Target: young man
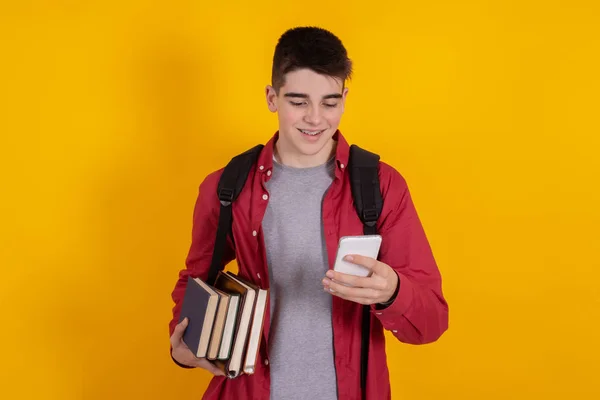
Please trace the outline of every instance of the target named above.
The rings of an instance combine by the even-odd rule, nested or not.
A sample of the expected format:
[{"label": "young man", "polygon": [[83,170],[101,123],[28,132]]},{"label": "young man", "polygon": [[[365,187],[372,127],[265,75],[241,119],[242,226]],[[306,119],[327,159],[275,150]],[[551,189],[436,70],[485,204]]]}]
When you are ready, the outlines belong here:
[{"label": "young man", "polygon": [[188,275],[207,279],[214,244],[220,204],[215,193],[222,169],[207,176],[200,186],[194,211],[191,249],[172,295],[175,305],[170,325],[172,357],[179,366],[204,368],[215,375],[203,399],[320,399],[361,399],[361,322],[363,305],[370,305],[371,320],[366,399],[381,400],[391,398],[384,338],[384,328],[403,343],[422,344],[436,341],[448,327],[448,307],[442,293],[441,277],[409,193],[406,182],[396,170],[383,162],[378,165],[383,207],[376,229],[383,239],[378,260],[356,256],[351,261],[372,270],[372,275],[365,279],[332,271],[339,237],[363,234],[363,225],[354,208],[348,170],[349,146],[338,128],[348,92],[345,82],[351,75],[352,65],[340,40],[330,32],[319,28],[301,27],[284,32],[277,45],[273,59],[272,84],[265,89],[269,111],[278,113],[279,129],[263,148],[242,192],[233,204],[233,240],[229,238],[223,265],[237,258],[240,276],[261,287],[270,289],[270,311],[266,317],[259,364],[254,374],[228,379],[207,360],[196,358],[181,340],[187,321],[177,324]]}]

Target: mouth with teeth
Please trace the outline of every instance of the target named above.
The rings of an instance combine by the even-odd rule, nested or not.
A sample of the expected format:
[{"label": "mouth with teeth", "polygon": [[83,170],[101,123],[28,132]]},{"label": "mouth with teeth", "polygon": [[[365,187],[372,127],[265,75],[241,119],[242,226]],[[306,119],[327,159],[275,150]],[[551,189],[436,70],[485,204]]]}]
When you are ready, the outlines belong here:
[{"label": "mouth with teeth", "polygon": [[322,133],[326,130],[325,129],[321,130],[308,130],[300,129],[298,128],[299,131],[305,135],[311,137],[317,137]]}]

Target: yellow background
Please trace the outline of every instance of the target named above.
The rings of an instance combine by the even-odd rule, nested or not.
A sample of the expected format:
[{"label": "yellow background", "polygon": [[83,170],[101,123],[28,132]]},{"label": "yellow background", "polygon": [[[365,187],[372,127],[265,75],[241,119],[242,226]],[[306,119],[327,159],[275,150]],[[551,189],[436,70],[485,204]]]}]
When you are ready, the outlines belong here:
[{"label": "yellow background", "polygon": [[199,398],[209,379],[205,372],[177,369],[168,356],[168,322],[171,316],[170,294],[188,249],[193,205],[200,180],[238,152],[268,139],[277,127],[276,116],[267,111],[263,89],[269,82],[272,52],[280,33],[295,25],[317,24],[340,35],[356,65],[342,129],[349,140],[378,152],[407,178],[444,278],[444,290],[450,305],[450,329],[437,344],[418,347],[388,341],[393,399],[599,399],[600,242],[599,44],[600,9],[596,1],[401,1],[388,3],[349,1],[258,2],[152,1],[4,1],[0,4],[1,259],[0,299],[2,306],[0,399],[166,399]]}]

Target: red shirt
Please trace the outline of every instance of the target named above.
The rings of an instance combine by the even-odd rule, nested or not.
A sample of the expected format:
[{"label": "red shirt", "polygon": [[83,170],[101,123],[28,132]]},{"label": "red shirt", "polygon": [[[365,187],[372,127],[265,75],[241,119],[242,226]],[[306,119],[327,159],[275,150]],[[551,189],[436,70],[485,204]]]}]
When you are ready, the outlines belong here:
[{"label": "red shirt", "polygon": [[[367,393],[367,400],[391,399],[390,385],[385,350],[384,329],[390,331],[401,343],[424,344],[437,340],[448,328],[448,307],[442,293],[441,277],[425,234],[410,196],[406,180],[392,167],[380,161],[380,181],[383,198],[383,209],[377,227],[378,233],[383,237],[379,260],[391,266],[399,276],[399,290],[394,302],[383,310],[371,305],[372,316],[369,355]],[[225,264],[236,258],[240,276],[263,288],[269,288],[269,277],[262,223],[269,197],[265,185],[272,173],[274,144],[278,136],[277,132],[262,150],[242,192],[232,206],[234,241],[229,240],[224,259]],[[221,169],[208,175],[200,186],[193,217],[192,242],[186,262],[187,269],[181,270],[172,297],[175,303],[170,328],[171,335],[178,320],[188,275],[206,280],[211,261],[220,206],[216,193],[217,184],[223,169]],[[362,305],[332,296],[332,318],[335,364],[339,399],[360,400],[361,321]],[[335,158],[335,176],[323,202],[322,210],[325,238],[330,268],[333,268],[339,238],[348,235],[363,235],[363,226],[353,206],[349,177],[346,167],[349,156],[349,145],[339,131],[333,136],[337,143]],[[242,375],[233,379],[213,377],[202,399],[233,399],[270,400],[270,391],[268,342],[270,323],[267,312],[257,369],[253,375]]]}]

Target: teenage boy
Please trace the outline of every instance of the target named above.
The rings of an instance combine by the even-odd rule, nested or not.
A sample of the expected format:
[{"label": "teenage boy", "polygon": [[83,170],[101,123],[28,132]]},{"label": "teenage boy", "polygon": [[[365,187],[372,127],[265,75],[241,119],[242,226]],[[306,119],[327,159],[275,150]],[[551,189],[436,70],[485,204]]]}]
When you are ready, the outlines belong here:
[{"label": "teenage boy", "polygon": [[[341,41],[329,31],[313,27],[299,27],[286,31],[279,40],[274,53],[271,84],[265,89],[268,109],[278,115],[279,129],[261,151],[243,190],[232,206],[233,218],[232,237],[228,238],[223,265],[236,258],[240,276],[259,286],[270,290],[269,312],[266,317],[259,364],[253,374],[230,379],[207,360],[196,358],[181,340],[188,321],[177,323],[188,276],[207,278],[215,241],[220,204],[217,195],[217,185],[223,169],[210,173],[201,184],[194,211],[191,248],[172,295],[175,305],[170,325],[172,357],[181,367],[201,367],[215,375],[203,399],[320,399],[360,399],[379,400],[391,398],[383,329],[403,343],[422,344],[436,341],[448,328],[448,307],[442,292],[441,277],[404,179],[394,168],[383,162],[378,163],[383,206],[376,230],[383,238],[378,260],[355,255],[350,261],[368,268],[373,274],[366,278],[336,273],[332,269],[340,236],[363,235],[363,225],[354,207],[348,170],[349,146],[338,129],[348,93],[345,83],[352,73],[352,64]],[[361,324],[364,305],[369,305],[371,317],[366,390],[361,389]]]}]

